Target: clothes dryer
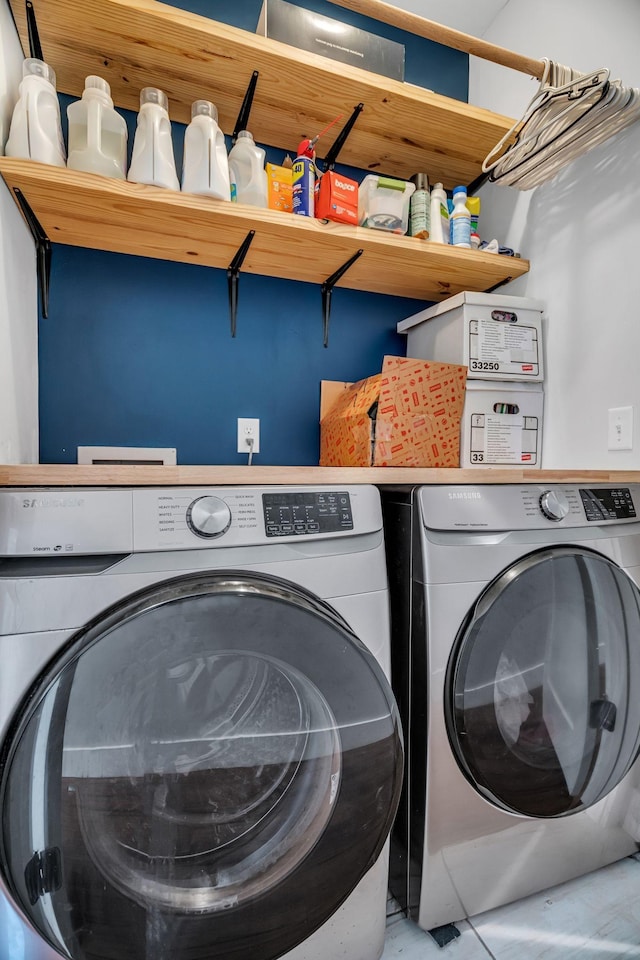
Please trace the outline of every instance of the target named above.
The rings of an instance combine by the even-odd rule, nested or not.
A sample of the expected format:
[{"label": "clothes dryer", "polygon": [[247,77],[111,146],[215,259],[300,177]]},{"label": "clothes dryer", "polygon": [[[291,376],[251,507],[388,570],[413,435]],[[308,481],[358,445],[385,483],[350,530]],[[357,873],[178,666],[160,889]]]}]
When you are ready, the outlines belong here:
[{"label": "clothes dryer", "polygon": [[368,960],[382,954],[387,888],[387,837],[396,810],[402,773],[402,737],[390,683],[388,597],[379,493],[372,487],[288,487],[0,490],[0,960],[51,960],[60,955],[77,960],[257,960],[317,960],[340,956]]},{"label": "clothes dryer", "polygon": [[407,736],[405,788],[392,840],[391,890],[424,930],[455,922],[588,872],[637,851],[640,838],[640,616],[640,485],[515,485],[431,486],[386,494],[384,507],[392,605],[392,644],[396,693]]}]

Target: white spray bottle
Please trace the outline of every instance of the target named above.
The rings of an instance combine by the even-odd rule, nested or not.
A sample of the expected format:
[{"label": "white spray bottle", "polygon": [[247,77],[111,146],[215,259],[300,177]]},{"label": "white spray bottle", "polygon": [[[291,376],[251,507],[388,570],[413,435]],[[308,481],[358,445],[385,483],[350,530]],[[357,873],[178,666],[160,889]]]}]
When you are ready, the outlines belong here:
[{"label": "white spray bottle", "polygon": [[438,182],[433,187],[431,191],[431,207],[430,240],[437,242],[449,244],[450,240],[450,229],[447,196],[442,183]]}]

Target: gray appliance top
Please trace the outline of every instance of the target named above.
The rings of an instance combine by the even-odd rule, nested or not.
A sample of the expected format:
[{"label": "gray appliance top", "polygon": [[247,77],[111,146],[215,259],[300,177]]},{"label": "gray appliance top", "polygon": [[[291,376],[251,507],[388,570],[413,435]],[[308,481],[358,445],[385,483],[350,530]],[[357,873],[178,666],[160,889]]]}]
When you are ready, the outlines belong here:
[{"label": "gray appliance top", "polygon": [[491,485],[427,486],[419,488],[418,497],[422,520],[426,528],[435,530],[506,531],[588,527],[625,523],[637,523],[640,518],[640,484],[617,485],[605,484],[527,484]]},{"label": "gray appliance top", "polygon": [[366,485],[337,485],[333,486],[198,487],[148,488],[119,489],[115,488],[0,489],[0,557],[53,556],[199,549],[345,537],[374,532],[383,528],[379,494],[375,487]]}]

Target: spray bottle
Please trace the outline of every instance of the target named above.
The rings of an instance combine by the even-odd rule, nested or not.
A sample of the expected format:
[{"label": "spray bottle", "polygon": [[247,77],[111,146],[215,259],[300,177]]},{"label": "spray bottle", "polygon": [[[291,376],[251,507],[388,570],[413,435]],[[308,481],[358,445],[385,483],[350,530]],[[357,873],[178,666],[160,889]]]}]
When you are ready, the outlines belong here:
[{"label": "spray bottle", "polygon": [[430,230],[430,240],[442,243],[450,243],[450,231],[447,195],[443,188],[442,182],[438,182],[433,187],[431,193]]},{"label": "spray bottle", "polygon": [[314,217],[315,213],[315,184],[318,173],[315,162],[316,157],[315,146],[321,136],[343,116],[339,115],[312,139],[306,138],[300,142],[292,170],[292,198],[293,213],[305,216]]}]

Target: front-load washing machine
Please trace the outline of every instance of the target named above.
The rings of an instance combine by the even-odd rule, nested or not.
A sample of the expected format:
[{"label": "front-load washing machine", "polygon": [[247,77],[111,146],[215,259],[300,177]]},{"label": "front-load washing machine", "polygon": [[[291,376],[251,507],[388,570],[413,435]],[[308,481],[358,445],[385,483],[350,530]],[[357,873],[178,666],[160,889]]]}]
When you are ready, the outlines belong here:
[{"label": "front-load washing machine", "polygon": [[390,684],[388,595],[379,493],[371,486],[185,489],[5,489],[0,492],[0,960],[50,960],[60,955],[78,960],[327,960],[373,960],[383,951],[389,836],[402,776],[402,736]]},{"label": "front-load washing machine", "polygon": [[406,784],[392,838],[391,889],[408,913],[427,931],[474,915],[593,870],[639,850],[640,815],[640,653],[640,486],[514,484],[507,485],[433,486],[387,493],[384,505],[392,610],[392,673],[407,739]]}]

